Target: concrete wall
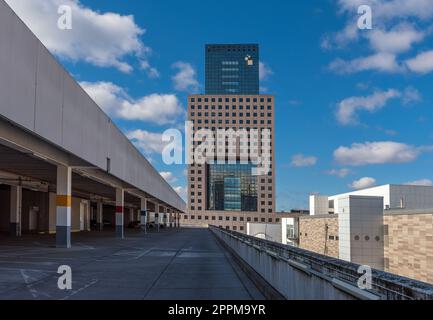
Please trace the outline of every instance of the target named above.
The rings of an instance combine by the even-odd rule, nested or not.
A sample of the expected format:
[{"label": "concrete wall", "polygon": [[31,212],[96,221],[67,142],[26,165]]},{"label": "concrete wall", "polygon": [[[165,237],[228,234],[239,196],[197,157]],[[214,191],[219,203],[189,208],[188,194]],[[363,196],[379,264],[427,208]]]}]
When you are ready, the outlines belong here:
[{"label": "concrete wall", "polygon": [[329,203],[328,196],[318,195],[311,195],[309,199],[310,216],[311,215],[319,215],[328,214],[329,212]]},{"label": "concrete wall", "polygon": [[422,283],[380,271],[374,270],[372,276],[373,288],[369,290],[362,290],[357,287],[357,282],[360,276],[358,272],[359,265],[312,253],[307,251],[236,233],[217,228],[210,228],[216,237],[231,251],[271,286],[287,299],[294,300],[309,299],[324,300],[381,299],[385,300],[404,299],[433,299],[433,285]]},{"label": "concrete wall", "polygon": [[397,208],[401,208],[401,203],[403,204],[403,208],[407,210],[418,209],[428,209],[433,208],[433,187],[429,186],[417,186],[395,185],[390,185],[390,208],[393,209]]},{"label": "concrete wall", "polygon": [[144,191],[176,208],[184,211],[185,203],[134,146],[59,63],[53,57],[42,44],[7,5],[4,1],[0,1],[0,115],[49,142],[73,154],[92,165],[104,171],[107,169],[107,158],[111,159],[110,174],[139,189]]},{"label": "concrete wall", "polygon": [[313,216],[299,218],[299,247],[303,249],[337,258],[339,257],[339,243],[338,241],[339,237],[338,216],[334,215],[326,215],[322,216]]},{"label": "concrete wall", "polygon": [[384,253],[383,230],[383,197],[359,196],[350,195],[338,199],[340,207],[340,213],[338,214],[339,236],[339,258],[348,261],[369,266],[376,269],[384,270]]},{"label": "concrete wall", "polygon": [[247,226],[247,235],[253,236],[262,239],[264,239],[280,243],[282,243],[283,238],[282,237],[282,224],[264,224],[252,223],[248,223]]},{"label": "concrete wall", "polygon": [[338,213],[337,214],[341,212],[341,207],[338,199],[343,198],[344,198],[351,195],[356,196],[368,196],[383,197],[384,205],[384,209],[388,206],[390,205],[390,185],[385,185],[377,187],[376,187],[360,190],[342,194],[337,195],[329,197],[329,200],[334,200],[335,211],[333,212]]},{"label": "concrete wall", "polygon": [[394,209],[401,208],[402,203],[405,209],[424,209],[433,208],[433,187],[429,186],[394,185],[384,185],[382,186],[374,187],[342,194],[336,195],[329,197],[329,200],[334,200],[335,204],[335,213],[340,213],[341,211],[338,199],[344,197],[351,195],[358,196],[370,196],[383,197],[384,201],[384,209]]},{"label": "concrete wall", "polygon": [[394,273],[402,275],[425,282],[433,283],[433,209],[428,213],[415,213],[417,212],[402,214],[387,214],[384,217],[385,231],[385,270]]}]

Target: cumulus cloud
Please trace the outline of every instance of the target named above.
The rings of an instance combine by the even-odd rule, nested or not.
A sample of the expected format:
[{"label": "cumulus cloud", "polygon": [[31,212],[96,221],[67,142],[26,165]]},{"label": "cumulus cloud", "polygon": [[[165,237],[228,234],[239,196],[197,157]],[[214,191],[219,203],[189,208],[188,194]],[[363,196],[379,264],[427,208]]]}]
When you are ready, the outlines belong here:
[{"label": "cumulus cloud", "polygon": [[372,187],[376,185],[376,179],[369,177],[364,177],[360,179],[352,182],[349,186],[351,189],[358,190],[364,189]]},{"label": "cumulus cloud", "polygon": [[376,111],[384,107],[390,99],[398,98],[402,95],[398,90],[390,89],[386,91],[379,91],[369,96],[363,96],[353,97],[347,98],[338,103],[338,107],[336,116],[339,123],[345,125],[353,124],[357,123],[357,112],[362,110],[367,111],[371,113]]},{"label": "cumulus cloud", "polygon": [[185,200],[186,200],[187,194],[187,188],[182,186],[176,186],[178,187],[174,187],[174,189],[179,195],[179,196]]},{"label": "cumulus cloud", "polygon": [[358,118],[357,113],[361,111],[365,111],[373,113],[385,107],[390,100],[398,98],[401,98],[403,104],[405,105],[418,102],[422,99],[418,90],[412,87],[408,87],[402,92],[395,89],[389,89],[385,91],[377,91],[368,96],[356,96],[347,98],[341,101],[337,105],[337,110],[336,114],[337,120],[340,124],[345,125],[358,124]]},{"label": "cumulus cloud", "polygon": [[[338,0],[339,14],[347,16],[347,23],[342,30],[325,36],[321,48],[332,49],[344,47],[351,43],[366,43],[365,47],[369,48],[372,53],[349,60],[337,58],[329,65],[330,70],[342,74],[363,72],[372,70],[385,73],[391,73],[412,71],[421,73],[430,72],[424,64],[428,66],[429,56],[425,55],[419,57],[418,62],[421,66],[417,67],[416,58],[406,61],[402,60],[400,55],[411,51],[419,44],[423,42],[432,31],[428,26],[429,19],[433,17],[433,7],[430,0]],[[368,5],[372,7],[374,28],[362,33],[357,27],[357,10],[360,5]]]},{"label": "cumulus cloud", "polygon": [[[133,15],[123,15],[111,12],[102,13],[91,9],[83,4],[78,0],[49,0],[39,1],[17,0],[8,0],[6,1],[17,14],[29,27],[49,50],[60,57],[74,61],[83,61],[99,67],[113,67],[123,72],[128,73],[132,71],[133,67],[126,59],[131,56],[135,57],[139,62],[148,63],[147,58],[152,50],[142,42],[140,37],[146,32],[135,23]],[[57,12],[60,5],[70,6],[72,10],[72,30],[63,31],[57,28],[57,22],[60,16]],[[157,70],[149,66],[149,70]]]},{"label": "cumulus cloud", "polygon": [[337,73],[342,74],[351,74],[360,72],[365,71],[371,71],[373,70],[390,73],[395,73],[403,71],[402,67],[396,60],[396,55],[389,53],[384,53],[380,52],[366,57],[357,58],[352,60],[344,60],[339,58],[335,60],[329,65],[329,69]]},{"label": "cumulus cloud", "polygon": [[110,82],[97,82],[93,83],[87,82],[80,83],[83,88],[98,105],[108,114],[113,117],[127,120],[131,120],[151,122],[161,125],[175,123],[179,117],[183,116],[185,112],[181,104],[176,95],[170,94],[152,94],[136,99],[132,99],[126,94],[125,90]]},{"label": "cumulus cloud", "polygon": [[429,73],[433,71],[433,50],[430,51],[422,52],[415,57],[406,61],[405,63],[409,70],[413,71],[413,72],[421,74],[425,74]]},{"label": "cumulus cloud", "polygon": [[423,186],[433,186],[433,181],[429,179],[420,179],[422,180],[418,180],[410,182],[405,183],[405,185]]},{"label": "cumulus cloud", "polygon": [[133,130],[126,132],[126,136],[132,141],[137,148],[143,152],[143,154],[148,155],[155,153],[160,154],[168,143],[164,143],[162,139],[162,134],[150,132],[145,130]]},{"label": "cumulus cloud", "polygon": [[175,89],[179,91],[184,91],[192,93],[196,93],[200,87],[199,83],[197,80],[197,73],[191,64],[184,62],[180,61],[173,64],[173,68],[177,70],[177,72],[172,78],[174,85]]},{"label": "cumulus cloud", "polygon": [[296,167],[307,167],[314,166],[317,162],[318,159],[316,157],[312,156],[306,156],[302,154],[298,154],[293,156],[291,162],[291,166]]},{"label": "cumulus cloud", "polygon": [[343,169],[334,169],[327,171],[326,170],[326,174],[339,177],[340,178],[344,178],[350,174],[351,172],[351,170],[346,168],[341,168]]},{"label": "cumulus cloud", "polygon": [[172,172],[159,172],[162,177],[169,183],[171,183],[177,181],[177,179]]},{"label": "cumulus cloud", "polygon": [[369,36],[370,42],[373,49],[379,52],[398,53],[406,52],[412,48],[413,44],[421,42],[425,36],[425,32],[419,31],[415,29],[412,25],[406,24],[402,24],[389,31],[378,29],[373,29]]},{"label": "cumulus cloud", "polygon": [[372,7],[376,20],[388,20],[398,18],[410,19],[411,18],[427,19],[433,17],[433,8],[430,0],[339,0],[340,12],[357,12],[353,9],[357,9],[361,5],[368,5]]},{"label": "cumulus cloud", "polygon": [[266,80],[271,76],[274,74],[273,70],[265,63],[261,61],[259,63],[259,76],[261,81]]},{"label": "cumulus cloud", "polygon": [[416,160],[422,152],[433,151],[432,147],[418,147],[402,143],[390,141],[386,141],[382,142],[375,142],[355,143],[348,147],[340,147],[334,151],[334,157],[335,161],[342,165],[357,166],[380,164],[397,163],[408,163]]}]

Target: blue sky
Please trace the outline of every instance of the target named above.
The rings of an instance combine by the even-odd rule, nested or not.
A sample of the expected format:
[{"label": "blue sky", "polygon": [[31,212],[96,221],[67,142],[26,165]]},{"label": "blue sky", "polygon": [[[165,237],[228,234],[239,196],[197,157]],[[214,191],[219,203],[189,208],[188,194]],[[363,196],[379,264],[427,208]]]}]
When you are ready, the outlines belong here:
[{"label": "blue sky", "polygon": [[[313,192],[333,194],[356,188],[389,183],[415,183],[430,184],[433,179],[433,107],[433,50],[433,8],[429,0],[334,0],[287,1],[269,0],[264,3],[247,1],[151,0],[141,1],[61,0],[6,0],[99,104],[134,141],[161,173],[185,196],[186,179],[183,166],[167,166],[162,163],[157,138],[166,128],[178,127],[183,123],[188,92],[202,92],[204,85],[204,44],[209,43],[260,43],[263,92],[276,95],[276,114],[277,209],[307,208],[308,195]],[[61,4],[71,4],[73,29],[62,31],[54,27],[58,17],[57,8]],[[358,30],[358,5],[371,3],[373,18],[373,30]]]}]

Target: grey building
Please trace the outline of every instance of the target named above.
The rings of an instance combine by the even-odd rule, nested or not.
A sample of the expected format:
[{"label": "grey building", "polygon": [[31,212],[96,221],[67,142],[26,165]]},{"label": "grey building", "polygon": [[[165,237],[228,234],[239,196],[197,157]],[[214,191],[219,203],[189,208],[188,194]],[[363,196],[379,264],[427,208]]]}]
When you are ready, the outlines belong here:
[{"label": "grey building", "polygon": [[256,44],[213,44],[205,46],[206,72],[206,94],[211,95],[259,95],[259,46]]}]

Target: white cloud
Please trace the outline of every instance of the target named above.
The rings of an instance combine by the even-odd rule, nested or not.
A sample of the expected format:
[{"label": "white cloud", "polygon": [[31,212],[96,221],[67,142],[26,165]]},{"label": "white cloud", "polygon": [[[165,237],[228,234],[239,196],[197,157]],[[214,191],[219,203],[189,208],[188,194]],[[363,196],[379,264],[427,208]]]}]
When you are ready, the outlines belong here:
[{"label": "white cloud", "polygon": [[[433,8],[431,0],[338,0],[339,14],[347,16],[347,23],[343,30],[326,36],[322,42],[322,48],[329,49],[346,47],[351,43],[357,43],[371,49],[372,53],[350,60],[346,60],[339,58],[333,61],[329,66],[332,71],[344,74],[368,71],[376,71],[386,73],[393,73],[411,71],[423,73],[425,69],[424,62],[428,64],[429,56],[420,57],[421,66],[417,68],[416,61],[411,61],[404,62],[399,55],[414,49],[415,45],[423,42],[432,31],[426,24],[433,16]],[[372,7],[373,15],[373,30],[360,32],[357,27],[357,10],[360,5],[368,5]],[[414,66],[410,69],[410,62]]]},{"label": "white cloud", "polygon": [[178,186],[176,187],[174,187],[174,189],[179,195],[179,196],[185,200],[186,200],[187,194],[187,189],[186,187]]},{"label": "white cloud", "polygon": [[421,153],[425,151],[431,151],[431,147],[417,147],[401,143],[389,141],[377,142],[355,143],[348,147],[340,147],[334,151],[334,158],[339,164],[353,166],[394,163],[407,163],[416,160]]},{"label": "white cloud", "polygon": [[159,72],[156,68],[151,66],[147,60],[144,60],[140,62],[140,68],[143,70],[145,70],[150,78],[158,78],[160,77],[160,73]]},{"label": "white cloud", "polygon": [[177,179],[172,172],[159,172],[162,177],[169,183],[171,183],[177,181]]},{"label": "white cloud", "polygon": [[374,70],[389,73],[394,73],[401,72],[404,70],[399,64],[396,60],[395,54],[389,53],[376,53],[376,54],[347,61],[339,58],[335,60],[329,65],[329,69],[337,73],[342,74],[351,74],[365,71],[369,71]]},{"label": "white cloud", "polygon": [[405,185],[423,186],[433,186],[433,181],[429,179],[420,179],[422,180],[418,180],[410,182],[405,183]]},{"label": "white cloud", "polygon": [[375,20],[381,21],[382,20],[388,20],[398,18],[402,18],[407,19],[412,18],[427,19],[433,16],[433,8],[430,0],[339,0],[339,4],[341,12],[357,12],[355,10],[361,5],[370,5],[374,13]]},{"label": "white cloud", "polygon": [[433,50],[430,51],[422,52],[415,57],[406,61],[405,63],[409,70],[413,72],[421,74],[425,74],[429,73],[433,71]]},{"label": "white cloud", "polygon": [[265,63],[261,61],[259,63],[259,76],[261,81],[266,80],[271,76],[274,74],[273,70]]},{"label": "white cloud", "polygon": [[364,177],[358,180],[354,181],[353,182],[353,183],[349,185],[350,188],[355,190],[359,190],[368,188],[372,187],[376,185],[376,179],[369,177]]},{"label": "white cloud", "polygon": [[197,73],[191,64],[184,62],[180,61],[173,64],[173,68],[177,69],[177,73],[172,77],[174,84],[175,89],[179,91],[184,91],[188,92],[195,93],[199,90],[200,86],[197,80]]},{"label": "white cloud", "polygon": [[145,130],[134,130],[132,131],[126,132],[126,136],[133,142],[136,147],[142,151],[144,155],[149,155],[153,153],[161,154],[163,150],[167,143],[162,142],[162,134],[157,133],[153,133]]},{"label": "white cloud", "polygon": [[90,96],[105,112],[111,116],[127,120],[134,120],[152,122],[160,125],[177,123],[178,118],[184,116],[184,111],[182,106],[176,95],[170,94],[153,94],[137,99],[130,98],[122,88],[110,82],[99,82],[91,83],[82,81],[81,85]]},{"label": "white cloud", "polygon": [[327,171],[326,170],[326,174],[339,177],[340,178],[344,178],[350,174],[351,172],[351,170],[346,168],[341,168],[343,169],[334,169]]},{"label": "white cloud", "polygon": [[[83,61],[99,67],[113,67],[123,72],[129,73],[134,69],[127,59],[130,55],[141,61],[147,61],[147,56],[151,53],[151,49],[143,44],[140,38],[146,31],[136,24],[133,15],[122,15],[111,12],[102,13],[91,9],[82,4],[79,0],[49,0],[39,1],[17,0],[7,0],[7,2],[18,15],[30,28],[49,50],[60,57],[74,61]],[[60,30],[57,26],[57,21],[60,16],[57,12],[60,5],[69,5],[72,10],[72,30]]]},{"label": "white cloud", "polygon": [[406,105],[419,102],[422,101],[422,97],[420,92],[415,88],[411,87],[407,87],[403,93],[403,99],[402,101],[404,105]]},{"label": "white cloud", "polygon": [[312,156],[306,156],[302,154],[298,154],[293,156],[291,162],[291,166],[296,167],[305,167],[314,166],[317,162],[318,159],[316,157]]},{"label": "white cloud", "polygon": [[390,89],[386,91],[378,91],[373,94],[369,96],[360,96],[347,98],[338,103],[338,107],[336,116],[339,123],[343,125],[357,124],[357,112],[361,110],[367,111],[371,113],[377,111],[385,106],[390,99],[398,98],[401,97],[401,93],[394,89]]},{"label": "white cloud", "polygon": [[417,30],[411,25],[405,24],[401,24],[396,27],[390,31],[386,31],[379,29],[373,29],[368,35],[372,48],[378,52],[396,53],[400,53],[408,51],[412,48],[413,44],[421,42],[425,38],[425,33]]}]

